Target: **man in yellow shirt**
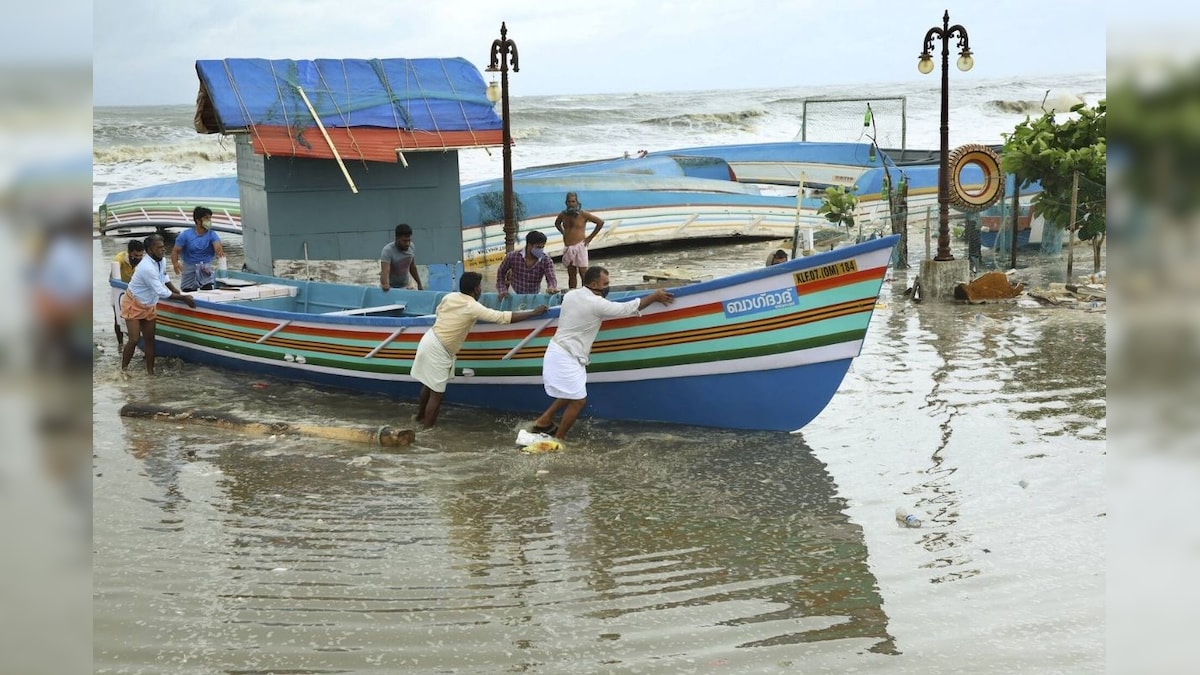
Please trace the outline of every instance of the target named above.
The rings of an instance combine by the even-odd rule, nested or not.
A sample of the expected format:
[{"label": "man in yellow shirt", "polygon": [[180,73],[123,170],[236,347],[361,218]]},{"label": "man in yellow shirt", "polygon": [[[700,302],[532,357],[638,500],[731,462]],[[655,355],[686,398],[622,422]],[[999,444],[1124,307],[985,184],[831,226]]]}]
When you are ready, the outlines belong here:
[{"label": "man in yellow shirt", "polygon": [[503,312],[487,308],[478,302],[481,293],[482,275],[475,272],[465,272],[459,280],[460,292],[447,294],[437,306],[435,323],[420,340],[414,360],[411,373],[422,385],[416,421],[426,428],[434,427],[448,381],[453,374],[455,357],[473,326],[479,320],[505,324],[544,314],[549,310],[546,304],[527,311]]},{"label": "man in yellow shirt", "polygon": [[[145,255],[145,247],[142,240],[132,239],[127,243],[127,250],[116,255],[113,260],[119,264],[121,280],[126,283],[130,282],[135,269]],[[124,339],[123,328],[123,321],[119,315],[116,307],[114,307],[115,322],[114,327],[118,342],[118,347],[123,348]]]},{"label": "man in yellow shirt", "polygon": [[120,276],[122,281],[127,283],[131,280],[134,270],[145,255],[145,249],[143,241],[134,239],[128,242],[127,247],[127,251],[119,253],[114,257],[114,261],[120,263]]}]

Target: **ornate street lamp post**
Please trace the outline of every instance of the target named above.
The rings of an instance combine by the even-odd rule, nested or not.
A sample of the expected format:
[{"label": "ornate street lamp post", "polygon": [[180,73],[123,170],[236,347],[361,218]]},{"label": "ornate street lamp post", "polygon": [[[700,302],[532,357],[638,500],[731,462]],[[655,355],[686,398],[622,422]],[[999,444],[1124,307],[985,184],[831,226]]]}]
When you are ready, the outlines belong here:
[{"label": "ornate street lamp post", "polygon": [[489,100],[495,103],[498,97],[501,102],[502,126],[503,194],[504,228],[506,252],[514,251],[516,239],[516,227],[514,219],[511,148],[511,136],[508,85],[508,73],[510,61],[512,72],[519,72],[517,46],[513,40],[508,39],[506,25],[502,22],[499,39],[494,40],[491,47],[490,60],[487,72],[500,72],[501,76],[499,91],[495,91],[494,81],[489,85],[487,93]]},{"label": "ornate street lamp post", "polygon": [[954,260],[950,247],[949,215],[948,136],[949,132],[948,117],[948,93],[949,43],[950,39],[957,37],[960,56],[957,61],[958,68],[963,71],[969,71],[973,66],[973,58],[969,46],[967,30],[961,25],[950,26],[948,10],[944,14],[942,27],[933,27],[925,34],[923,50],[919,57],[918,70],[923,74],[930,74],[934,66],[931,54],[935,37],[942,41],[941,64],[940,160],[938,187],[939,221],[936,261],[945,261]]}]

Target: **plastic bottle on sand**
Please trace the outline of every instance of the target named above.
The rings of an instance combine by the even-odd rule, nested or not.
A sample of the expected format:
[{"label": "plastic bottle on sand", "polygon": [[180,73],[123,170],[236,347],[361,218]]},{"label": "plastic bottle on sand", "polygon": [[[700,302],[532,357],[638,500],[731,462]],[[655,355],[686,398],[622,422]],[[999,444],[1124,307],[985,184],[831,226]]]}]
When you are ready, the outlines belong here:
[{"label": "plastic bottle on sand", "polygon": [[904,507],[898,507],[896,511],[896,521],[902,526],[912,528],[920,528],[923,522],[910,510]]}]

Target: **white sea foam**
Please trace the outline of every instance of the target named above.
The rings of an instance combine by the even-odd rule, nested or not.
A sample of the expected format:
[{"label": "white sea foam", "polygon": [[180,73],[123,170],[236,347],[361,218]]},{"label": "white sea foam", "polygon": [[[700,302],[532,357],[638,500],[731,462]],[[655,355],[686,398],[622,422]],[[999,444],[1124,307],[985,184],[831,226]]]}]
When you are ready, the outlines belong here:
[{"label": "white sea foam", "polygon": [[128,162],[156,162],[190,168],[198,162],[208,162],[227,163],[235,161],[236,156],[233,144],[227,141],[222,144],[214,141],[197,141],[185,142],[173,145],[124,145],[108,147],[93,147],[93,161],[97,164],[116,164]]}]

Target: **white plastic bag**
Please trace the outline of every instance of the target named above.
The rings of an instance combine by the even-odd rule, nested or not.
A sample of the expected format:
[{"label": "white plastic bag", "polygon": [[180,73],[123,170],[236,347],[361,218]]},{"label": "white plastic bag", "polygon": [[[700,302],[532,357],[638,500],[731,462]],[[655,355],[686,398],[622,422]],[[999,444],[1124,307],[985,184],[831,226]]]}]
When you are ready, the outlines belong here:
[{"label": "white plastic bag", "polygon": [[535,433],[521,429],[518,433],[516,440],[516,445],[524,447],[524,446],[528,446],[540,441],[549,440],[553,440],[553,437],[545,434]]}]

